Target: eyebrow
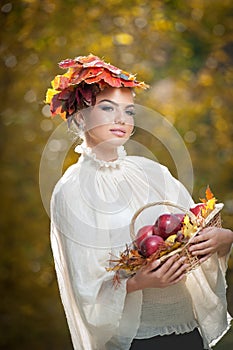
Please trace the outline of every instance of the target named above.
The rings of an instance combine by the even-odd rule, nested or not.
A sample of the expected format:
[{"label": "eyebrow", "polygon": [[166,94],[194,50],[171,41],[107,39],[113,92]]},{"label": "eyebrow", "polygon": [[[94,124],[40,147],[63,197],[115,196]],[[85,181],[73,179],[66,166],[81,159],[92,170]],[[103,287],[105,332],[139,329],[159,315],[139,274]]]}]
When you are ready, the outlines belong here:
[{"label": "eyebrow", "polygon": [[[99,104],[103,102],[107,102],[119,107],[119,104],[111,100],[105,99],[101,100],[96,104]],[[126,106],[126,108],[131,107],[135,107],[135,105],[134,104],[130,104]]]}]

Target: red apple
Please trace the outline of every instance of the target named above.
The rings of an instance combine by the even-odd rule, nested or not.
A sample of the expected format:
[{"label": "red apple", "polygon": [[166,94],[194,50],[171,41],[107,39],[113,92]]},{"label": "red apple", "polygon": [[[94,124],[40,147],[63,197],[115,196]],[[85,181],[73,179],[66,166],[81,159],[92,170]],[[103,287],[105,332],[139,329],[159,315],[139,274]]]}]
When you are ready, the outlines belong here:
[{"label": "red apple", "polygon": [[201,209],[205,207],[205,204],[203,203],[199,203],[201,204],[198,204],[195,206],[191,208],[190,209],[191,212],[196,216],[200,215],[201,213]]},{"label": "red apple", "polygon": [[155,235],[159,235],[159,231],[158,226],[157,228],[154,224],[153,226],[153,234]]},{"label": "red apple", "polygon": [[153,236],[154,230],[154,225],[148,225],[141,227],[138,231],[136,235],[135,243],[138,248],[140,249],[141,242],[147,237],[151,236],[152,234]]},{"label": "red apple", "polygon": [[146,257],[148,257],[152,255],[154,253],[162,246],[164,246],[164,241],[161,236],[156,235],[152,235],[152,236],[147,237],[141,242],[140,249],[142,255]]},{"label": "red apple", "polygon": [[186,214],[181,213],[178,213],[174,214],[180,221],[182,223],[184,219],[185,215]]},{"label": "red apple", "polygon": [[163,238],[165,240],[171,235],[175,234],[181,229],[182,223],[180,219],[174,214],[163,214],[159,216],[155,223],[155,227],[156,227],[158,232],[157,234]]}]

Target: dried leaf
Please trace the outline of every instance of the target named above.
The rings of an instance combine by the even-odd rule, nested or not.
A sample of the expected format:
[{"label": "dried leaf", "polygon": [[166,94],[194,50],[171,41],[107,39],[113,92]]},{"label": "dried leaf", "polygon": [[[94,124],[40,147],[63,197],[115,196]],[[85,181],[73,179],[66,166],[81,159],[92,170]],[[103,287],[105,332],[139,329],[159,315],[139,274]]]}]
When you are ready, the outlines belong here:
[{"label": "dried leaf", "polygon": [[205,218],[209,215],[212,210],[214,210],[217,200],[214,195],[210,189],[210,187],[208,186],[205,193],[206,194],[206,198],[200,200],[204,203],[205,203],[205,207],[203,209],[202,207],[201,214],[204,219]]},{"label": "dried leaf", "polygon": [[185,237],[186,238],[190,238],[194,235],[197,230],[197,226],[194,224],[190,222],[190,219],[188,215],[185,215],[185,216],[183,221],[182,232]]},{"label": "dried leaf", "polygon": [[54,89],[49,88],[46,93],[46,97],[45,102],[46,103],[50,104],[52,100],[52,99],[54,96],[55,95],[59,93],[60,92]]},{"label": "dried leaf", "polygon": [[213,199],[209,199],[206,205],[207,211],[208,209],[212,211],[215,207],[216,202],[216,198],[211,198]]},{"label": "dried leaf", "polygon": [[76,67],[74,68],[82,67],[82,65],[78,62],[76,58],[72,59],[66,59],[62,61],[58,64],[60,68],[65,69],[73,67],[72,68]]},{"label": "dried leaf", "polygon": [[201,202],[205,203],[209,202],[207,201],[210,200],[214,198],[215,198],[214,195],[211,190],[209,186],[207,186],[207,188],[205,192],[206,198],[201,199],[200,198]]},{"label": "dried leaf", "polygon": [[211,190],[210,189],[209,185],[206,190],[206,199],[209,200],[213,198],[214,198],[214,196]]},{"label": "dried leaf", "polygon": [[69,78],[65,76],[61,75],[57,75],[51,83],[52,87],[57,90],[61,90],[66,89],[69,85]]},{"label": "dried leaf", "polygon": [[[90,91],[92,95],[91,98],[85,99],[83,94],[80,94],[80,90],[75,96],[76,100],[75,103],[62,103],[61,109],[58,109],[57,100],[52,104],[51,91],[46,92],[48,96],[46,99],[46,103],[50,104],[50,108],[52,115],[59,114],[57,111],[62,109],[62,113],[66,111],[66,118],[70,117],[74,112],[89,106],[95,103],[96,94],[106,87],[114,87],[118,88],[123,87],[136,87],[144,89],[147,89],[149,86],[142,82],[136,80],[136,76],[122,70],[110,64],[105,62],[98,57],[91,54],[87,56],[80,56],[73,59],[66,59],[59,63],[59,68],[68,69],[65,74],[55,76],[54,80],[51,82],[53,89],[61,91],[66,90],[65,93],[70,92],[72,95],[72,89],[67,91],[67,88],[73,88],[77,89],[84,84],[89,86]],[[69,96],[64,99],[69,101]]]}]

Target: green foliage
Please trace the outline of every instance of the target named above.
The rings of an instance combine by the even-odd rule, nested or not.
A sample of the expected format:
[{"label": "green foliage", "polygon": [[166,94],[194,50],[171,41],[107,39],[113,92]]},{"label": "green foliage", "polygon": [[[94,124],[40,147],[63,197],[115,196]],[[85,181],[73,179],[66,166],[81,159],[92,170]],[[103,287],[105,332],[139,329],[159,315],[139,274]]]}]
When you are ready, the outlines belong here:
[{"label": "green foliage", "polygon": [[[59,74],[57,62],[65,58],[91,53],[102,56],[108,61],[134,73],[151,85],[150,92],[137,95],[137,102],[159,111],[171,121],[184,139],[192,159],[195,178],[193,197],[197,201],[201,198],[208,183],[217,198],[226,204],[223,214],[224,226],[233,229],[233,127],[232,110],[233,106],[232,85],[233,78],[232,59],[233,41],[232,0],[183,1],[115,0],[103,2],[92,0],[79,1],[73,0],[15,0],[1,2],[1,42],[0,51],[1,67],[0,72],[1,82],[1,182],[2,204],[0,247],[1,321],[0,349],[68,349],[72,348],[57,287],[49,241],[49,221],[40,198],[38,179],[40,158],[48,138],[60,121],[48,119],[44,104],[45,92],[55,74]],[[175,167],[165,150],[153,141],[150,141],[156,157],[175,172]],[[233,314],[233,263],[231,259],[227,277],[229,308]],[[233,336],[231,330],[215,348],[229,350],[233,342]],[[65,168],[76,159],[72,151],[68,153]],[[146,145],[145,137],[139,133],[135,137]]]}]

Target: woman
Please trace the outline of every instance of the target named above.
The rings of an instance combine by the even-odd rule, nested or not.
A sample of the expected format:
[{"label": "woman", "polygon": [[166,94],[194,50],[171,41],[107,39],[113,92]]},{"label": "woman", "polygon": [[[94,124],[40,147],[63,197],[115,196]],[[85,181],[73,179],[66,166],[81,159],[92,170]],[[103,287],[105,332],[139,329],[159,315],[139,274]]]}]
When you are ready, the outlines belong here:
[{"label": "woman", "polygon": [[133,133],[135,108],[132,88],[148,88],[145,84],[136,80],[134,76],[106,63],[95,56],[90,55],[60,62],[60,67],[69,69],[64,75],[56,76],[52,84],[54,89],[48,89],[46,102],[50,104],[52,115],[60,114],[69,124],[74,123],[84,141],[76,150],[81,156],[77,163],[69,168],[55,187],[51,202],[51,241],[60,292],[73,342],[74,349],[98,350],[170,348],[174,343],[181,349],[210,349],[228,329],[230,324],[230,317],[227,312],[225,274],[227,266],[227,260],[233,240],[233,232],[227,229],[210,228],[203,230],[201,235],[195,238],[191,251],[193,255],[202,256],[203,265],[185,277],[186,266],[182,258],[177,260],[177,256],[170,257],[163,265],[157,260],[140,269],[134,276],[123,278],[118,288],[114,287],[112,283],[113,274],[105,270],[110,258],[109,253],[116,255],[131,241],[129,230],[130,220],[137,209],[149,202],[168,200],[188,208],[194,204],[190,195],[181,183],[171,176],[167,168],[146,158],[126,155],[123,146]]}]

